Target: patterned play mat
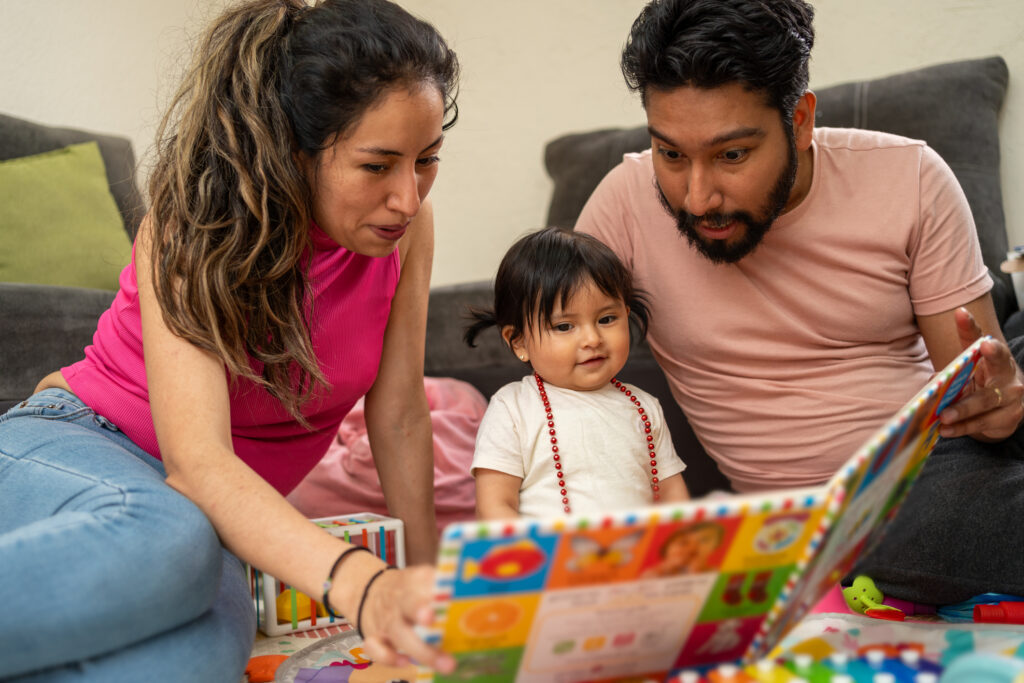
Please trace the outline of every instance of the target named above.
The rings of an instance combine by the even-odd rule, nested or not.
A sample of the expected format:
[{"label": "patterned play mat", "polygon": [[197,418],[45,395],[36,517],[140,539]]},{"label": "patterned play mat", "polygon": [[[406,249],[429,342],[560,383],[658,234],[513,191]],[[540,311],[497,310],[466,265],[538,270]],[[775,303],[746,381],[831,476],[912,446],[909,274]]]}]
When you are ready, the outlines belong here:
[{"label": "patterned play mat", "polygon": [[417,670],[414,666],[397,668],[374,664],[363,656],[361,638],[346,624],[283,636],[263,637],[255,642],[247,673],[249,683],[388,683],[394,681],[415,681]]},{"label": "patterned play mat", "polygon": [[[976,683],[981,680],[1002,683],[1024,683],[1024,626],[1004,624],[948,623],[937,619],[897,622],[874,619],[854,614],[820,613],[807,616],[760,665],[686,672],[673,677],[676,682],[748,683],[845,680],[854,683],[888,680],[897,683],[929,680],[944,683]],[[262,638],[255,643],[248,680],[278,683],[388,683],[392,681],[416,681],[416,667],[399,669],[372,664],[362,655],[361,640],[347,625],[286,636]],[[875,678],[879,674],[890,674],[892,678]]]}]

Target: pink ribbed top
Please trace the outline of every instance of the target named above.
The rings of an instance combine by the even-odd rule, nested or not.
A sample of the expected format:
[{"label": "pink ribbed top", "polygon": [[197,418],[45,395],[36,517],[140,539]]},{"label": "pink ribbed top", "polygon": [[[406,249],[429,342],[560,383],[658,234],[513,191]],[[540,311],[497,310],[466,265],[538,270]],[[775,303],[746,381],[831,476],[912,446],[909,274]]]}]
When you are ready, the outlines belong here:
[{"label": "pink ribbed top", "polygon": [[[312,289],[314,318],[311,323],[312,347],[333,390],[307,403],[302,409],[313,430],[304,429],[267,392],[248,381],[238,381],[229,386],[233,445],[238,456],[279,491],[287,494],[322,457],[346,414],[373,384],[378,371],[384,334],[400,272],[398,250],[383,259],[364,256],[341,248],[315,225],[312,233],[315,250],[307,284]],[[93,409],[111,421],[146,452],[161,457],[152,421],[144,363],[134,249],[131,262],[120,274],[120,288],[109,310],[101,316],[92,344],[85,349],[85,359],[60,370],[75,394]]]}]

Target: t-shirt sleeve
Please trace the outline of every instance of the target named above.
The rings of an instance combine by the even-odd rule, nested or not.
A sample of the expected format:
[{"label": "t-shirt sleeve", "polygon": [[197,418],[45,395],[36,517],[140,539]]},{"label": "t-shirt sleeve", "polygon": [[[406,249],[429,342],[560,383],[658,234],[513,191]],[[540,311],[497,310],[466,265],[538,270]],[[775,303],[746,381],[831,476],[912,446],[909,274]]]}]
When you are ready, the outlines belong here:
[{"label": "t-shirt sleeve", "polygon": [[951,310],[989,292],[993,283],[982,258],[975,224],[966,198],[951,169],[931,147],[923,146],[920,169],[919,216],[918,230],[911,239],[910,248],[911,270],[909,276],[909,290],[915,315],[932,315]]},{"label": "t-shirt sleeve", "polygon": [[659,478],[664,479],[686,470],[686,465],[675,451],[670,432],[667,426],[660,401],[654,395],[646,400],[652,408],[656,419],[652,424],[655,437],[655,451],[657,455]]},{"label": "t-shirt sleeve", "polygon": [[575,230],[593,235],[611,248],[629,269],[633,268],[632,248],[633,228],[630,185],[631,181],[630,169],[624,161],[610,171],[598,185],[584,206],[575,225]]},{"label": "t-shirt sleeve", "polygon": [[499,390],[492,398],[482,419],[477,433],[471,471],[474,475],[477,468],[491,469],[525,479],[524,459],[521,450],[522,441],[520,431],[523,426],[508,391]]}]

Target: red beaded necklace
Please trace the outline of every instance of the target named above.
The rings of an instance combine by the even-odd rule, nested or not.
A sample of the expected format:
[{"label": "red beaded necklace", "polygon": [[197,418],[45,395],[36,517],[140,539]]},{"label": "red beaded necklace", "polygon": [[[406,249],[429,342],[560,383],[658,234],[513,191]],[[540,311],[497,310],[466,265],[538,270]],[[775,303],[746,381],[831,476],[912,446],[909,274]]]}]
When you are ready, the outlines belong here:
[{"label": "red beaded necklace", "polygon": [[[543,379],[534,371],[534,375],[545,411],[553,458],[564,511],[567,513],[571,512],[565,478],[561,462],[552,410],[547,396]],[[651,470],[651,488],[653,492],[653,500],[657,502],[660,498],[655,447],[653,441],[651,422],[636,396],[619,380],[613,378],[609,381],[627,396],[636,407],[643,424],[649,453]]]}]

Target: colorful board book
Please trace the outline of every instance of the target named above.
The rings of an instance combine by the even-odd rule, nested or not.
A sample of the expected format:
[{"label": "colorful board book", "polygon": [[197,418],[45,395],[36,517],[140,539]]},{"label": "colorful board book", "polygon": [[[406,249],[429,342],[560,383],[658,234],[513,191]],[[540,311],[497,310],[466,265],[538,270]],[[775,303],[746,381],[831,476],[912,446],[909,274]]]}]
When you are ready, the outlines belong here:
[{"label": "colorful board book", "polygon": [[[266,635],[275,636],[329,626],[349,624],[344,618],[330,615],[319,601],[321,596],[307,596],[269,575],[250,566],[248,572],[251,590],[256,607],[258,628]],[[331,535],[342,538],[347,542],[367,548],[390,565],[398,567],[405,567],[404,526],[401,520],[369,512],[363,512],[346,515],[309,520]]]},{"label": "colorful board book", "polygon": [[471,680],[533,682],[664,678],[678,669],[754,661],[765,653],[837,583],[897,509],[937,438],[937,416],[966,386],[980,357],[980,339],[939,373],[860,448],[825,486],[767,494],[730,496],[612,513],[601,517],[572,516],[454,524],[442,534],[436,581],[435,622],[424,634],[427,641],[454,656],[459,665],[452,675],[432,674],[437,683]]}]

